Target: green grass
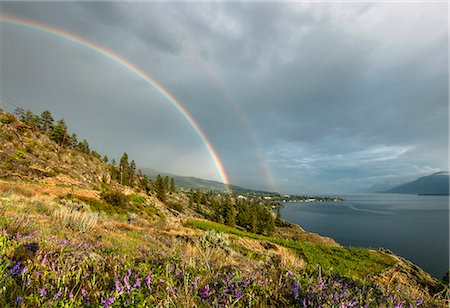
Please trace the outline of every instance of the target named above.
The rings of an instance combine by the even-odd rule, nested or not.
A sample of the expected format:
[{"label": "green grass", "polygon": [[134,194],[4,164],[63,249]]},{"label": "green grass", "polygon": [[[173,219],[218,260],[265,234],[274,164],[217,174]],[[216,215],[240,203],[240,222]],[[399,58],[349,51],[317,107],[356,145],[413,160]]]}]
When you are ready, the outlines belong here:
[{"label": "green grass", "polygon": [[205,231],[210,230],[231,234],[241,237],[267,241],[292,249],[305,258],[309,265],[317,265],[326,270],[350,277],[362,279],[381,273],[382,271],[395,264],[395,260],[390,256],[382,253],[360,248],[332,247],[278,238],[265,236],[243,231],[218,223],[200,220],[191,219],[186,222],[186,226],[200,229]]}]

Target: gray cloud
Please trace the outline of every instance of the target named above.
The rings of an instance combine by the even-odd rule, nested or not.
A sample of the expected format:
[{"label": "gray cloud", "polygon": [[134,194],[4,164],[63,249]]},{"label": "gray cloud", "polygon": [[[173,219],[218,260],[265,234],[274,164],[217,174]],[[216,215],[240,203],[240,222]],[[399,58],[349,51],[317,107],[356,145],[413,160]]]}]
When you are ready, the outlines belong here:
[{"label": "gray cloud", "polygon": [[[264,189],[272,189],[262,158],[266,157],[277,189],[284,192],[320,192],[356,190],[383,181],[393,182],[448,168],[448,45],[446,3],[285,3],[106,3],[100,2],[44,3],[34,2],[4,3],[0,4],[2,12],[31,19],[74,33],[115,51],[149,73],[178,98],[197,121],[216,149],[233,184]],[[142,166],[178,173],[221,179],[200,139],[182,116],[154,89],[122,67],[92,51],[44,33],[2,23],[1,29],[2,91],[36,112],[46,108],[67,119],[72,128],[102,152],[117,158],[125,149]]]}]

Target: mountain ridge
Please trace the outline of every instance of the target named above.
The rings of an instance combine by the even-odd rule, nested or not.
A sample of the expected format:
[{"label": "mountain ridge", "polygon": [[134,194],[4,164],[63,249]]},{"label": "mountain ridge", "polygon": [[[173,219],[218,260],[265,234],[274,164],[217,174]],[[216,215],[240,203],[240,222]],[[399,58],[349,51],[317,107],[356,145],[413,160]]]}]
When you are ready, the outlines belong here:
[{"label": "mountain ridge", "polygon": [[448,171],[440,171],[427,176],[422,176],[411,182],[404,183],[397,186],[387,190],[381,192],[385,193],[415,194],[424,195],[449,195],[449,175]]}]

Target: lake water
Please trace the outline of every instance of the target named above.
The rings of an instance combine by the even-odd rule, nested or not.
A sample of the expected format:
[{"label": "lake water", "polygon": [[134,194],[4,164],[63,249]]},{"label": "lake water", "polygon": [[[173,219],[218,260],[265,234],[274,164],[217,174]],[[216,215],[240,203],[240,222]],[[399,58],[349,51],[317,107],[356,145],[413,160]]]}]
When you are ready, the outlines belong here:
[{"label": "lake water", "polygon": [[377,248],[382,247],[387,248],[418,265],[435,277],[441,279],[449,267],[449,196],[425,196],[394,194],[351,194],[339,196],[346,199],[342,202],[302,203],[284,203],[285,207],[280,210],[283,219],[300,225],[307,231],[330,237],[345,246]]}]

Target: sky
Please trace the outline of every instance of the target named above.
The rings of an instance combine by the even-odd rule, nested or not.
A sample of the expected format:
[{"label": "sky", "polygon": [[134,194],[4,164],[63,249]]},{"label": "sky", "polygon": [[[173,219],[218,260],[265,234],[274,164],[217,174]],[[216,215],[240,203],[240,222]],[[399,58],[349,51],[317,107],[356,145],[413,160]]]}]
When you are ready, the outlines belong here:
[{"label": "sky", "polygon": [[[324,193],[361,191],[377,183],[394,184],[442,170],[448,170],[449,126],[448,4],[444,2],[349,2],[249,3],[55,2],[0,2],[0,13],[30,20],[79,36],[116,53],[152,77],[179,101],[196,122],[216,152],[231,183],[243,187],[290,193]],[[58,118],[64,117],[70,130],[89,141],[92,148],[117,160],[125,150],[139,167],[221,181],[222,177],[201,137],[181,113],[153,87],[127,68],[91,49],[58,36],[3,21],[0,25],[0,63],[1,109],[12,110],[18,105],[38,113],[47,108]]]}]

